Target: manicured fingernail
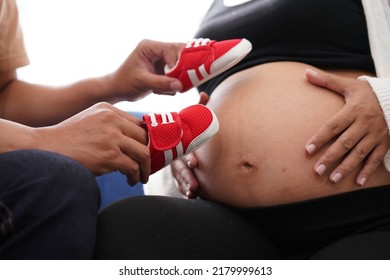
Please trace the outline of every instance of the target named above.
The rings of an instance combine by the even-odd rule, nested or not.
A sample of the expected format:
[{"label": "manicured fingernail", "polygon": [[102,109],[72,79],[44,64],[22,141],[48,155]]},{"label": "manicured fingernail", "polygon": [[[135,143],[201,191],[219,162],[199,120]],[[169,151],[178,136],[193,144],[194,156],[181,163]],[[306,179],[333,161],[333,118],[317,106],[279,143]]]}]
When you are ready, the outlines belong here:
[{"label": "manicured fingernail", "polygon": [[358,179],[357,184],[361,186],[363,186],[365,183],[367,179],[366,177],[362,177]]},{"label": "manicured fingernail", "polygon": [[314,75],[314,76],[318,75],[318,72],[312,69],[307,69],[306,72],[308,74]]},{"label": "manicured fingernail", "polygon": [[312,154],[316,149],[316,145],[314,144],[308,144],[306,147],[307,152],[310,154]]},{"label": "manicured fingernail", "polygon": [[342,177],[342,174],[338,172],[336,173],[335,173],[330,176],[330,180],[334,183],[335,183],[339,182]]},{"label": "manicured fingernail", "polygon": [[189,183],[186,183],[183,188],[182,193],[185,193],[189,191],[190,190],[190,186]]},{"label": "manicured fingernail", "polygon": [[320,164],[320,165],[315,168],[315,169],[318,174],[319,175],[323,175],[326,169],[326,165],[322,164]]}]

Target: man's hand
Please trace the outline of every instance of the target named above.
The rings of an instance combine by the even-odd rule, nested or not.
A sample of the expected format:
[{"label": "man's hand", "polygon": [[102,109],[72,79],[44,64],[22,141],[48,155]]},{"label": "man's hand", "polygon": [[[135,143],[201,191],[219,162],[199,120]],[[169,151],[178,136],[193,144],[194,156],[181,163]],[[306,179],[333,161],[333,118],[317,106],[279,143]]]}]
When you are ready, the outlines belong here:
[{"label": "man's hand", "polygon": [[107,103],[99,103],[64,121],[54,126],[39,128],[35,129],[38,139],[40,149],[52,151],[65,155],[78,161],[83,164],[96,175],[100,175],[114,171],[119,171],[127,176],[129,184],[134,185],[139,181],[146,183],[150,174],[151,168],[149,149],[147,147],[147,133],[145,129],[141,127],[141,121],[135,117]]},{"label": "man's hand", "polygon": [[152,91],[156,92],[154,93],[173,95],[182,89],[181,81],[164,75],[164,67],[166,64],[170,67],[174,67],[178,59],[180,52],[184,45],[181,43],[166,43],[148,40],[142,40],[121,66],[111,76],[111,83],[114,89],[113,92],[118,98],[133,101],[143,98]]}]

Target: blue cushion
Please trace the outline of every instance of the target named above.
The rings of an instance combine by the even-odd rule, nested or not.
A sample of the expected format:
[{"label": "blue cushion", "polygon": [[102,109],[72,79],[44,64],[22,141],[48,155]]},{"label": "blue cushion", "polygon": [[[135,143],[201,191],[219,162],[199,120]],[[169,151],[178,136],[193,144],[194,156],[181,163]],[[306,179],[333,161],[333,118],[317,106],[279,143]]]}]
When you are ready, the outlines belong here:
[{"label": "blue cushion", "polygon": [[124,198],[131,196],[144,195],[143,184],[139,182],[139,183],[132,187],[127,184],[127,178],[118,171],[114,172],[100,176],[96,178],[100,189],[101,195],[101,202],[100,207],[101,209],[105,207],[111,203]]}]

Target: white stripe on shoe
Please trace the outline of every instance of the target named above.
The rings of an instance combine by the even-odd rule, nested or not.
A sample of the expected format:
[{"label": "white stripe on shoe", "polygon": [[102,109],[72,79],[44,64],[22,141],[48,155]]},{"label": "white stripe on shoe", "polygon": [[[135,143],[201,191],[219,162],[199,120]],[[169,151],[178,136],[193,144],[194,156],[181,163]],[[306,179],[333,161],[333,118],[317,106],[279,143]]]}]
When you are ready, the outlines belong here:
[{"label": "white stripe on shoe", "polygon": [[[178,158],[180,158],[184,155],[184,151],[182,142],[180,141],[178,145],[174,148],[169,150],[164,151],[164,162],[165,162],[164,166],[166,166],[168,165]],[[176,157],[174,157],[173,149],[176,149]]]},{"label": "white stripe on shoe", "polygon": [[187,73],[192,83],[192,85],[195,85],[199,84],[200,81],[196,72],[196,70],[190,69],[192,70],[188,70]]},{"label": "white stripe on shoe", "polygon": [[[198,76],[197,71],[193,69],[189,70],[187,70],[187,73],[193,85],[197,85],[199,84],[201,80],[207,79],[210,77],[210,73],[208,73],[206,69],[204,64],[202,64],[198,69],[199,76]],[[198,77],[201,76],[201,79]]]},{"label": "white stripe on shoe", "polygon": [[177,146],[176,145],[177,158],[179,158],[183,156],[184,155],[184,151],[182,143],[182,142],[181,140]]},{"label": "white stripe on shoe", "polygon": [[164,166],[166,166],[172,162],[173,160],[173,154],[172,149],[168,150],[165,150],[164,153],[164,159],[165,163]]},{"label": "white stripe on shoe", "polygon": [[203,64],[198,68],[200,69],[198,69],[200,73],[203,78],[203,79],[209,76],[211,74],[209,73],[208,73],[206,69],[204,64]]}]

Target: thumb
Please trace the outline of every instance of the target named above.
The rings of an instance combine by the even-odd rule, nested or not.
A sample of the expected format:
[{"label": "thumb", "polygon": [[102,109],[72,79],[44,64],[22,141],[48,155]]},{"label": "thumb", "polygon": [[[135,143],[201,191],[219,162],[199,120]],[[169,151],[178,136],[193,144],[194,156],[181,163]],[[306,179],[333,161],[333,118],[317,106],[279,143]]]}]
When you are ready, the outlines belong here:
[{"label": "thumb", "polygon": [[344,96],[346,92],[346,87],[344,78],[340,77],[327,73],[318,72],[314,70],[310,69],[306,69],[306,77],[309,82],[314,85],[329,89],[329,90],[334,91],[334,92]]},{"label": "thumb", "polygon": [[187,167],[192,168],[196,168],[198,165],[198,161],[196,157],[193,153],[191,153],[187,155],[183,158],[185,162]]},{"label": "thumb", "polygon": [[167,94],[172,95],[172,93],[175,93],[181,91],[183,87],[182,83],[177,79],[169,77],[162,75],[160,75],[149,73],[148,74],[145,78],[149,83],[150,88],[156,93],[159,94]]},{"label": "thumb", "polygon": [[199,100],[198,104],[206,105],[209,99],[209,95],[203,91],[202,91],[199,96]]}]

